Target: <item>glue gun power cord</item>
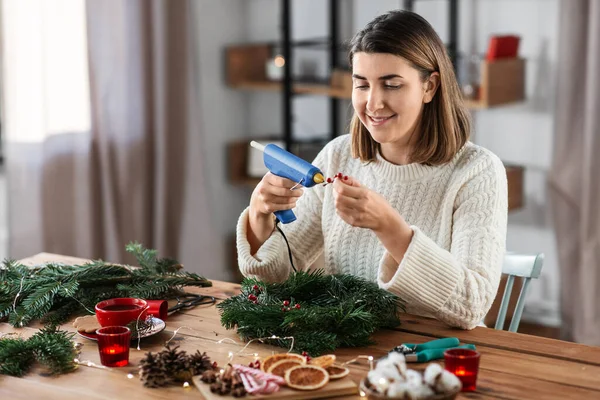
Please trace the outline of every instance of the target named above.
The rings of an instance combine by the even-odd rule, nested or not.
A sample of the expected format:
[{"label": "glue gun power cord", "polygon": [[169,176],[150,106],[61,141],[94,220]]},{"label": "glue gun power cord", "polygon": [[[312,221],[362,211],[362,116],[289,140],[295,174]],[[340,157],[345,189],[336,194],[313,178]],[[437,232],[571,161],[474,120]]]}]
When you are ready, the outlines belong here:
[{"label": "glue gun power cord", "polygon": [[290,263],[294,272],[297,272],[293,262],[293,257],[292,255],[291,248],[287,239],[287,238],[282,230],[279,225],[280,221],[276,217],[276,227],[277,229],[281,234],[287,246]]}]

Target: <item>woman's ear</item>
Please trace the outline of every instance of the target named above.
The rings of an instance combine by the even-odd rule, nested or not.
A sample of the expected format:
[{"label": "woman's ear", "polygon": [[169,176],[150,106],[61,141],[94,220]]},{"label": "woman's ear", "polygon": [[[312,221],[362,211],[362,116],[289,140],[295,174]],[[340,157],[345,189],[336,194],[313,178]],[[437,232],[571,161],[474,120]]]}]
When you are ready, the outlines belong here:
[{"label": "woman's ear", "polygon": [[438,72],[432,72],[424,83],[424,103],[427,103],[431,102],[436,92],[439,87],[440,81],[440,77]]}]

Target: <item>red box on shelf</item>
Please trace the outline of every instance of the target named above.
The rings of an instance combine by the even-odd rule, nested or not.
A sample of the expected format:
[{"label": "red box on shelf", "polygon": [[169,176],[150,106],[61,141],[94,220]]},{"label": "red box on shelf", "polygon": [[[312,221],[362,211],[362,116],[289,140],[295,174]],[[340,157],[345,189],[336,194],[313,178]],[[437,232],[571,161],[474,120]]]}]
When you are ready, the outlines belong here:
[{"label": "red box on shelf", "polygon": [[516,58],[518,54],[518,50],[520,41],[520,37],[515,35],[508,35],[504,36],[491,36],[486,57],[486,61],[492,61],[504,58]]}]

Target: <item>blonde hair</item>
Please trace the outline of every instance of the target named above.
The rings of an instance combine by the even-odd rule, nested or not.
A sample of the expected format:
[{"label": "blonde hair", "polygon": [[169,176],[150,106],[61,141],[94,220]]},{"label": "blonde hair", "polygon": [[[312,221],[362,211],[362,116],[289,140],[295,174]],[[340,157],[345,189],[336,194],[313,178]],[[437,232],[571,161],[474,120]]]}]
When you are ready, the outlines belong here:
[{"label": "blonde hair", "polygon": [[[450,161],[469,139],[471,128],[471,118],[462,98],[451,61],[441,40],[431,25],[419,15],[408,11],[392,11],[375,18],[356,34],[350,43],[349,60],[351,66],[354,54],[359,52],[392,54],[403,58],[419,71],[421,80],[425,82],[433,72],[438,72],[440,81],[439,86],[433,98],[429,103],[425,103],[421,117],[421,133],[418,137],[410,157],[410,162],[432,165],[439,165]],[[367,162],[375,159],[380,146],[372,137],[355,112],[349,125],[352,139],[352,153],[354,157]]]}]

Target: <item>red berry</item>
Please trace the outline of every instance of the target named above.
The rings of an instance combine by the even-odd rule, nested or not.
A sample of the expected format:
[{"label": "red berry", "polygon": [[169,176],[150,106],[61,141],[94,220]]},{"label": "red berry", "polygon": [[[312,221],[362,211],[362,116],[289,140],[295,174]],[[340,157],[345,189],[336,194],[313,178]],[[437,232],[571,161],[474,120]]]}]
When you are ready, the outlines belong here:
[{"label": "red berry", "polygon": [[250,301],[254,301],[258,299],[257,298],[254,294],[250,294],[249,293],[248,298]]},{"label": "red berry", "polygon": [[286,307],[282,307],[282,311],[285,312],[287,311]]},{"label": "red berry", "polygon": [[218,365],[216,361],[212,363],[212,368],[215,369],[219,366]]},{"label": "red berry", "polygon": [[303,356],[305,357],[307,362],[310,362],[311,358],[307,352],[305,351],[303,351],[302,353],[302,357]]},{"label": "red berry", "polygon": [[327,179],[327,183],[331,183],[332,182],[332,178],[328,177]]},{"label": "red berry", "polygon": [[337,175],[338,178],[342,178],[342,176],[343,176],[341,172],[340,171]]},{"label": "red berry", "polygon": [[286,301],[283,301],[283,305],[287,307],[288,305],[289,307],[290,302],[288,300],[284,300]]},{"label": "red berry", "polygon": [[260,369],[260,361],[258,360],[256,361],[255,362],[255,367],[256,369]]},{"label": "red berry", "polygon": [[254,291],[258,291],[260,290],[259,286],[255,284],[254,286],[253,284],[253,289]]},{"label": "red berry", "polygon": [[259,301],[255,300],[251,302],[253,302],[253,304],[258,304],[258,302]]},{"label": "red berry", "polygon": [[301,307],[302,306],[298,303],[294,306],[296,310],[297,309],[300,309]]},{"label": "red berry", "polygon": [[348,179],[348,176],[344,176],[343,179],[346,180]]},{"label": "red berry", "polygon": [[252,363],[251,361],[248,366],[251,368],[255,368],[254,365],[253,361]]}]

